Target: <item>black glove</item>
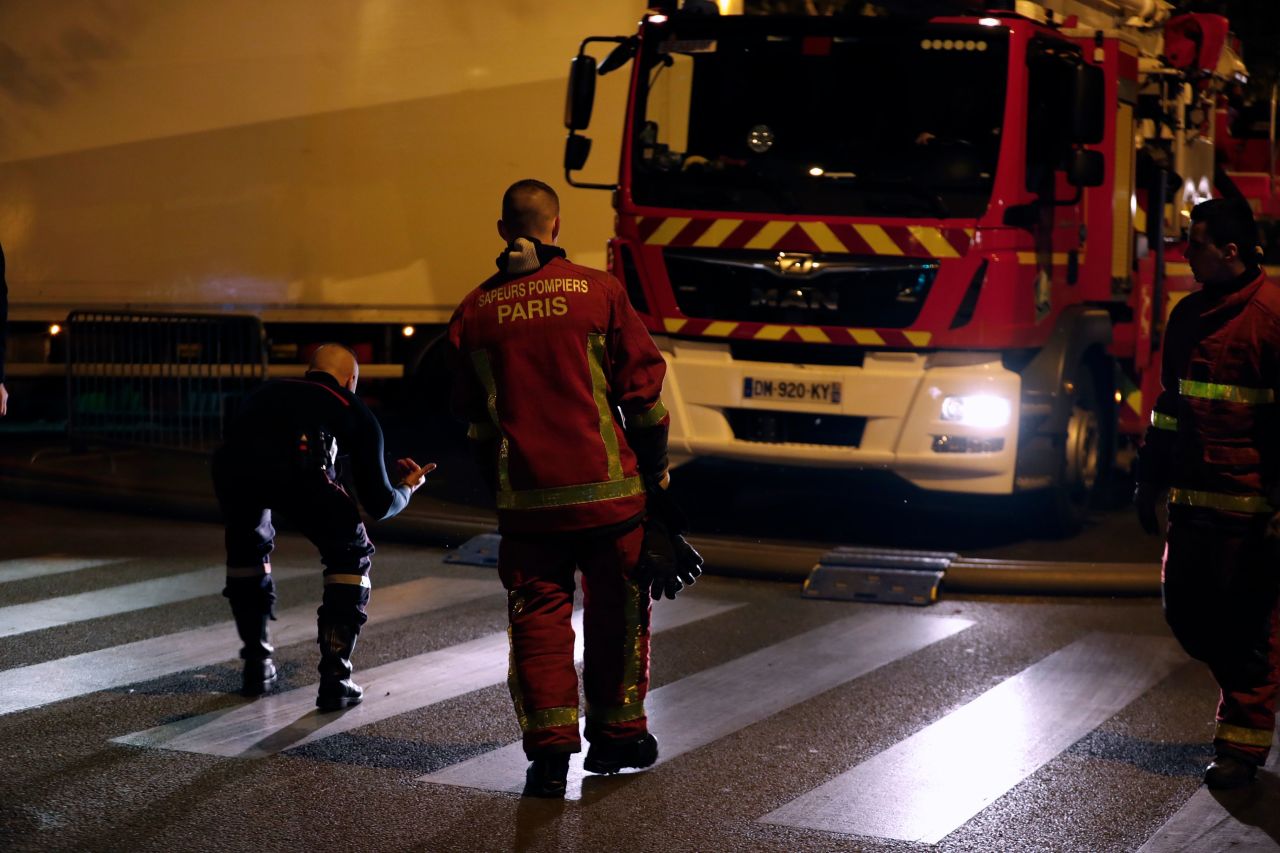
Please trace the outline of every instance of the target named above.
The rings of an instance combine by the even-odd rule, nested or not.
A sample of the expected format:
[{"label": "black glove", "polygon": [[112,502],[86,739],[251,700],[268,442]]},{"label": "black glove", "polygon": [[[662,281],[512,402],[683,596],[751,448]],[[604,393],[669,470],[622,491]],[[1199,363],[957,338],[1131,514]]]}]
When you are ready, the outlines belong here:
[{"label": "black glove", "polygon": [[677,557],[672,537],[663,520],[650,516],[643,523],[644,535],[640,557],[636,569],[637,582],[648,587],[654,601],[665,596],[672,600],[685,584],[678,577]]},{"label": "black glove", "polygon": [[1143,530],[1150,535],[1158,535],[1160,531],[1157,510],[1159,502],[1163,489],[1147,482],[1139,482],[1134,494],[1134,502],[1139,522]]},{"label": "black glove", "polygon": [[677,577],[686,586],[691,586],[702,573],[703,559],[700,554],[687,541],[682,534],[673,534],[672,540],[675,553],[678,572]]},{"label": "black glove", "polygon": [[641,554],[636,571],[639,582],[648,585],[653,600],[658,600],[664,596],[672,600],[682,588],[693,584],[702,572],[703,559],[683,536],[686,522],[682,513],[665,491],[654,491],[649,494],[647,518],[644,522],[644,537]]}]

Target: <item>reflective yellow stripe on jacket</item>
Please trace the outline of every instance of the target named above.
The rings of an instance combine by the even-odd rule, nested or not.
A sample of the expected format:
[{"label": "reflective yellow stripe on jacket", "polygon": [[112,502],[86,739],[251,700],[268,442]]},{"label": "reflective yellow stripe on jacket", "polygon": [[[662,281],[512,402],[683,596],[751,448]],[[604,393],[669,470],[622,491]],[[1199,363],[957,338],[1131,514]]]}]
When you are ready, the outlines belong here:
[{"label": "reflective yellow stripe on jacket", "polygon": [[[536,489],[512,490],[509,474],[509,442],[502,430],[497,406],[498,390],[495,376],[486,351],[472,352],[473,367],[485,390],[491,423],[475,422],[470,425],[468,435],[476,439],[495,437],[500,439],[498,451],[498,473],[499,487],[495,502],[499,510],[528,510],[576,505],[636,496],[644,492],[643,480],[638,476],[625,477],[614,418],[614,411],[608,396],[608,380],[605,373],[606,339],[604,334],[592,333],[587,336],[586,353],[593,394],[598,416],[600,438],[605,450],[608,480]],[[641,421],[652,419],[651,427],[667,415],[661,401],[637,418]]]},{"label": "reflective yellow stripe on jacket", "polygon": [[1186,489],[1174,487],[1169,491],[1169,504],[1212,509],[1222,511],[1246,513],[1270,513],[1276,511],[1265,496],[1257,495],[1234,495]]},{"label": "reflective yellow stripe on jacket", "polygon": [[1153,410],[1151,414],[1151,426],[1156,429],[1176,432],[1178,428],[1178,421],[1176,417],[1172,416]]},{"label": "reflective yellow stripe on jacket", "polygon": [[1181,396],[1254,405],[1270,403],[1275,402],[1275,391],[1269,388],[1255,388],[1182,379],[1179,383],[1179,392]]},{"label": "reflective yellow stripe on jacket", "polygon": [[498,509],[513,509],[517,510],[556,507],[610,500],[642,494],[644,490],[643,479],[637,475],[625,479],[586,484],[517,491],[505,490],[497,494],[496,500]]},{"label": "reflective yellow stripe on jacket", "polygon": [[612,407],[608,399],[608,385],[604,370],[606,342],[604,333],[593,333],[588,335],[587,344],[588,362],[592,383],[593,395],[598,409],[600,435],[606,451],[609,481],[622,481],[623,473]]},{"label": "reflective yellow stripe on jacket", "polygon": [[627,420],[628,427],[639,428],[649,428],[657,425],[668,415],[668,411],[660,399],[647,411],[629,418]]}]

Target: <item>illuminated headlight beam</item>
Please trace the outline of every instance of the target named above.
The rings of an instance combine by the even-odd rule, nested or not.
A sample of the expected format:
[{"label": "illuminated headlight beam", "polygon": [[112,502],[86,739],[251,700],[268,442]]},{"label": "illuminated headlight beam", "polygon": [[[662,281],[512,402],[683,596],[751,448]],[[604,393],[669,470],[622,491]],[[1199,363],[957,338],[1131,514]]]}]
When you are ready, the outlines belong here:
[{"label": "illuminated headlight beam", "polygon": [[974,395],[970,396],[948,396],[943,399],[940,416],[943,421],[981,428],[998,428],[1008,424],[1011,417],[1011,405],[1008,399],[993,395]]}]

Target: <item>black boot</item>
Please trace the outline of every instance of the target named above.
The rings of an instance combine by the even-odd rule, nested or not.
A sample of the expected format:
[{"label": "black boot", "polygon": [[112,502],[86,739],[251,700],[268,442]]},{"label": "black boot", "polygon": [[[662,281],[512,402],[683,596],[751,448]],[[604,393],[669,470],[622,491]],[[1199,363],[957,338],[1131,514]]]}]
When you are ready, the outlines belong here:
[{"label": "black boot", "polygon": [[569,753],[557,753],[532,759],[526,774],[526,784],[523,791],[523,796],[553,799],[563,799],[566,793],[568,769],[570,757]]},{"label": "black boot", "polygon": [[595,740],[589,748],[584,763],[584,769],[594,774],[612,774],[628,768],[643,769],[655,764],[658,754],[658,743],[652,734],[647,733],[637,738],[624,741]]},{"label": "black boot", "polygon": [[244,661],[243,677],[241,694],[249,697],[262,695],[272,688],[277,679],[277,673],[271,656],[274,650],[269,641],[269,612],[262,612],[255,602],[232,601],[232,610],[238,634],[243,644],[240,656]]},{"label": "black boot", "polygon": [[1256,765],[1235,755],[1228,753],[1218,753],[1213,761],[1207,767],[1204,774],[1204,782],[1210,789],[1221,790],[1243,787],[1253,783],[1256,775]]},{"label": "black boot", "polygon": [[333,711],[360,704],[363,693],[362,688],[350,679],[352,672],[351,657],[355,647],[358,634],[357,628],[347,625],[328,624],[321,622],[319,628],[320,663],[318,669],[321,677],[316,705],[322,711]]}]

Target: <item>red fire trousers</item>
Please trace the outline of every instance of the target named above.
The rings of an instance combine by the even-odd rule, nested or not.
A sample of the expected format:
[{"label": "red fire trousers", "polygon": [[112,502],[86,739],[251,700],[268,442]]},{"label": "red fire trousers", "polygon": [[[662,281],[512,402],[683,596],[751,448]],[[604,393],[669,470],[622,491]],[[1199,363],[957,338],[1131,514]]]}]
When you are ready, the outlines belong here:
[{"label": "red fire trousers", "polygon": [[1277,617],[1280,610],[1280,567],[1275,544],[1261,536],[1266,517],[1249,519],[1225,513],[1203,511],[1172,519],[1168,529],[1162,575],[1165,618],[1187,653],[1207,664],[1221,688],[1214,745],[1218,752],[1231,753],[1261,765],[1266,760],[1274,734],[1277,687],[1280,681],[1280,648]]},{"label": "red fire trousers", "polygon": [[557,752],[579,752],[579,693],[574,651],[575,633],[571,624],[576,570],[582,571],[584,647],[583,685],[587,708],[586,736],[589,741],[630,740],[647,732],[643,701],[647,692],[649,673],[650,603],[647,591],[629,579],[638,561],[644,531],[639,527],[619,536],[566,535],[555,539],[529,539],[503,535],[499,552],[499,574],[508,593],[509,629],[511,656],[508,682],[523,736],[523,747],[530,759]]}]

